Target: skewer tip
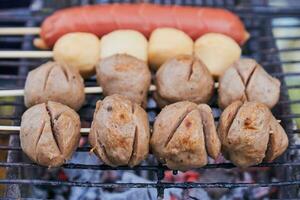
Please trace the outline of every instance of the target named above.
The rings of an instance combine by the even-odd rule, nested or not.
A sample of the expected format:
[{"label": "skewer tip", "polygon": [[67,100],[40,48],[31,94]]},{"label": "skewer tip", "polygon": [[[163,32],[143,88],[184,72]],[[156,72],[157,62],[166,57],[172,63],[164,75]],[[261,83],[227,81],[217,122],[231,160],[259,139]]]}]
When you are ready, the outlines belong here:
[{"label": "skewer tip", "polygon": [[47,50],[45,49],[49,49],[49,48],[43,39],[39,38],[35,38],[33,42],[34,46],[37,48]]}]

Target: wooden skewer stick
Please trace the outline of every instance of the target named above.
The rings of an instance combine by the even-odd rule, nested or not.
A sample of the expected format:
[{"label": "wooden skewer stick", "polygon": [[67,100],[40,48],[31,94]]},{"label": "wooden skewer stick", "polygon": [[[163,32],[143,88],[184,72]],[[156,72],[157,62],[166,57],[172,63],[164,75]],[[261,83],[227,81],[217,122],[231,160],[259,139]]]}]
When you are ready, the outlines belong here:
[{"label": "wooden skewer stick", "polygon": [[[20,131],[20,127],[18,126],[0,126],[0,131],[7,131],[8,135],[9,134],[12,132]],[[82,134],[85,134],[90,132],[90,128],[81,128],[80,131]]]},{"label": "wooden skewer stick", "polygon": [[51,51],[0,51],[0,58],[52,58],[53,56],[53,52]]},{"label": "wooden skewer stick", "polygon": [[1,28],[0,29],[0,35],[36,35],[40,33],[41,29],[38,27],[3,27]]},{"label": "wooden skewer stick", "polygon": [[[20,90],[0,90],[0,97],[17,96],[24,96],[24,90],[22,89],[18,89]],[[101,87],[86,87],[85,90],[84,90],[86,94],[95,94],[99,93],[99,95],[103,91]],[[154,91],[156,90],[156,86],[155,85],[151,85],[149,89],[149,91]]]}]

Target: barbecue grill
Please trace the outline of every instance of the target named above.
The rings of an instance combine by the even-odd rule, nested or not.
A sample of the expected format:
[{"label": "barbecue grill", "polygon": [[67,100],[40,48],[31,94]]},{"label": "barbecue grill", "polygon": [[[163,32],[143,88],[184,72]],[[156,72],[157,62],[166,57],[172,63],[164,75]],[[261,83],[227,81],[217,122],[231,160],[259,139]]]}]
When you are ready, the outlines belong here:
[{"label": "barbecue grill", "polygon": [[[300,77],[300,72],[285,72],[284,66],[291,65],[299,67],[300,61],[293,58],[283,59],[282,54],[293,52],[300,54],[300,29],[298,34],[292,34],[293,30],[300,27],[300,4],[292,6],[285,6],[271,5],[268,0],[261,1],[251,0],[246,1],[232,0],[154,0],[150,3],[169,4],[176,4],[198,6],[224,7],[238,14],[242,19],[251,35],[250,39],[243,48],[243,55],[257,60],[272,75],[280,79],[282,83],[280,101],[272,111],[275,116],[281,123],[288,135],[290,143],[288,148],[284,155],[272,163],[264,163],[244,170],[257,173],[263,170],[265,174],[264,178],[258,176],[254,182],[220,182],[217,177],[211,182],[167,182],[163,180],[167,168],[154,162],[150,162],[133,168],[125,167],[114,168],[104,165],[76,163],[69,163],[62,165],[64,169],[101,171],[112,170],[122,171],[129,170],[139,174],[146,172],[153,175],[153,179],[149,182],[120,183],[116,182],[84,181],[71,181],[58,178],[41,177],[37,174],[41,171],[52,170],[34,164],[25,157],[21,150],[17,132],[0,131],[1,142],[0,150],[7,153],[7,158],[2,158],[0,166],[6,175],[1,177],[0,182],[5,191],[3,196],[7,198],[33,197],[31,191],[34,186],[44,186],[48,188],[63,187],[99,187],[108,189],[123,188],[156,188],[158,198],[163,198],[165,189],[172,188],[180,188],[184,189],[195,188],[224,188],[231,189],[241,187],[269,187],[276,191],[267,196],[274,198],[286,199],[291,198],[300,198],[299,188],[300,182],[300,162],[298,156],[300,146],[297,142],[297,137],[300,132],[294,121],[300,118],[300,113],[292,112],[292,106],[296,107],[300,102],[300,84],[287,84],[288,78],[296,79]],[[35,1],[29,2],[18,9],[4,9],[0,11],[0,26],[23,27],[39,26],[42,20],[50,13],[54,11],[53,7],[47,7],[47,4],[39,4]],[[27,73],[47,60],[39,59],[19,58],[21,59],[0,59],[0,89],[23,89]],[[0,125],[20,125],[20,118],[25,109],[22,97],[0,98]],[[22,36],[10,36],[0,36],[0,50],[34,50],[32,43],[34,36],[30,35]],[[89,127],[91,123],[96,101],[104,96],[97,94],[89,94],[83,107],[79,112],[84,127]],[[228,171],[236,171],[240,170],[230,163],[213,163],[198,170],[204,171],[224,169]],[[149,92],[149,97],[147,110],[151,124],[160,110],[152,98],[152,92]],[[220,112],[215,99],[210,104],[214,111],[216,121],[220,117]],[[86,145],[78,147],[77,151],[89,155],[90,147]],[[96,79],[93,77],[85,81],[85,86],[97,86]],[[91,0],[71,1],[77,4],[91,4],[100,2]],[[293,48],[288,47],[280,48],[280,42],[296,43]],[[284,29],[288,34],[277,36],[273,28]],[[290,99],[289,94],[298,91],[298,98]],[[295,20],[279,23],[275,23],[278,18]],[[101,3],[111,3],[120,1],[105,0]],[[6,8],[3,3],[0,8]],[[124,2],[136,2],[130,0]],[[8,142],[4,143],[7,138]]]}]

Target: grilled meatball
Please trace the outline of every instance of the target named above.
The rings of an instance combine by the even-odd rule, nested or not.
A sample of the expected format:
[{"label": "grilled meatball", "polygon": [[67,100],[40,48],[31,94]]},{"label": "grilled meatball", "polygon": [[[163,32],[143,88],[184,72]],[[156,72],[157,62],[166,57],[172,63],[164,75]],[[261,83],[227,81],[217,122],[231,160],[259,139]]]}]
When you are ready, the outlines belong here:
[{"label": "grilled meatball", "polygon": [[206,67],[198,58],[188,55],[180,55],[165,62],[160,68],[156,74],[156,78],[157,92],[155,93],[155,97],[160,107],[164,106],[171,103],[187,100],[196,103],[207,103],[213,95],[214,87],[214,81],[211,74]]},{"label": "grilled meatball", "polygon": [[167,165],[170,169],[179,170],[186,170],[203,166],[207,164],[207,154],[213,158],[216,159],[220,151],[220,142],[216,130],[212,113],[212,111],[208,105],[204,104],[197,105],[194,103],[186,101],[182,101],[169,105],[162,109],[162,110],[155,120],[153,134],[150,141],[152,151],[160,162]]},{"label": "grilled meatball", "polygon": [[96,69],[97,75],[97,79],[98,83],[102,86],[104,95],[120,94],[126,97],[140,105],[142,104],[145,108],[147,101],[147,94],[151,79],[151,74],[147,64],[143,61],[129,55],[123,54],[117,54],[103,59],[100,63]]},{"label": "grilled meatball", "polygon": [[225,157],[231,160],[236,166],[245,167],[261,163],[263,160],[268,161],[272,161],[283,153],[286,149],[288,145],[288,139],[286,133],[274,117],[268,108],[268,107],[261,103],[255,102],[246,102],[236,101],[227,107],[222,114],[219,123],[218,132],[222,145],[222,151]]},{"label": "grilled meatball", "polygon": [[138,164],[148,156],[149,146],[149,139],[150,135],[147,114],[138,104],[132,102],[125,97],[118,95],[107,96],[103,101],[98,101],[96,107],[89,137],[89,140],[94,152],[101,158],[104,163],[111,166],[128,165],[132,167]]},{"label": "grilled meatball", "polygon": [[240,59],[221,76],[219,80],[219,106],[224,109],[233,102],[237,100],[244,101],[255,101],[263,103],[271,108],[278,102],[280,94],[280,81],[277,79],[270,76],[255,60],[251,59]]},{"label": "grilled meatball", "polygon": [[77,110],[81,107],[85,100],[84,85],[82,78],[76,69],[69,67],[65,65],[61,65],[55,62],[48,62],[29,72],[26,81],[25,85],[24,94],[25,105],[28,107],[41,103],[44,103],[48,101],[53,101],[61,103],[70,107]]},{"label": "grilled meatball", "polygon": [[73,110],[67,106],[54,102],[50,101],[47,103],[38,104],[28,109],[22,116],[20,135],[21,146],[26,155],[35,162],[41,165],[51,167],[56,167],[61,165],[71,157],[78,145],[80,137],[80,120],[78,114]]}]

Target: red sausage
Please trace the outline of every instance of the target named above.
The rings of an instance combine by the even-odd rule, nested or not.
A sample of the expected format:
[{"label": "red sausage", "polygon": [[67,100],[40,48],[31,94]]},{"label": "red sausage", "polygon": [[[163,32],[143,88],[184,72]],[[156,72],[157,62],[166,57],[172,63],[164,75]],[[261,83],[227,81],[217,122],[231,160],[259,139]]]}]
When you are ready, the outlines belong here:
[{"label": "red sausage", "polygon": [[109,4],[107,5],[95,5],[69,8],[58,11],[51,15],[42,23],[41,36],[48,46],[52,47],[58,38],[67,33],[72,32],[87,32],[95,34],[100,37],[112,31],[119,29],[133,29],[139,31],[148,37],[155,28],[162,27],[173,27],[181,30],[185,32],[194,39],[208,32],[215,32],[225,34],[231,37],[241,45],[247,40],[249,36],[244,26],[239,17],[227,10],[214,8],[207,8],[176,6],[165,6],[150,4]]}]

